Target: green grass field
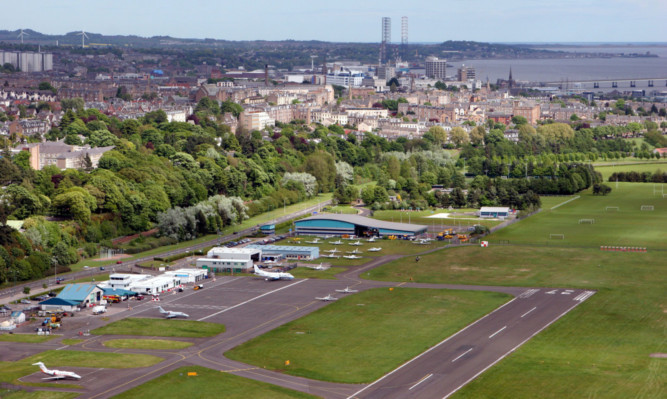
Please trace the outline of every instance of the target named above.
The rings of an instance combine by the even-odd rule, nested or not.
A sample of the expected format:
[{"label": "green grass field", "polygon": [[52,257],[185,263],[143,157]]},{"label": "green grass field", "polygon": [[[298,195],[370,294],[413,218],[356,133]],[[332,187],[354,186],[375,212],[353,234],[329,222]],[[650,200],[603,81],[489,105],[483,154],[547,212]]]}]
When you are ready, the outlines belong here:
[{"label": "green grass field", "polygon": [[[499,293],[398,288],[378,288],[345,297],[298,320],[289,323],[239,346],[226,354],[229,358],[294,375],[323,380],[350,383],[370,382],[432,346],[507,301],[510,297]],[[285,360],[290,360],[291,365],[285,366]]]},{"label": "green grass field", "polygon": [[26,358],[16,363],[30,364],[41,361],[50,366],[64,366],[83,367],[106,368],[130,368],[147,367],[159,363],[165,359],[156,356],[139,354],[128,354],[101,352],[73,351],[66,350],[50,350]]},{"label": "green grass field", "polygon": [[[315,270],[305,267],[299,267],[288,271],[292,274],[297,278],[306,278],[313,279],[311,278],[328,279],[335,279],[335,275],[342,272],[346,271],[348,269],[347,267],[333,266],[325,270]],[[321,259],[328,261],[332,259]]]},{"label": "green grass field", "polygon": [[64,339],[60,342],[64,345],[76,345],[84,341],[84,339],[79,339],[73,338],[75,339]]},{"label": "green grass field", "polygon": [[[614,188],[608,196],[593,196],[589,190],[580,193],[581,198],[575,200],[554,210],[546,210],[521,222],[500,230],[487,238],[492,242],[506,239],[510,244],[519,243],[530,243],[544,245],[569,246],[624,246],[647,247],[651,249],[667,249],[667,200],[653,194],[652,184],[636,183],[619,183],[619,189]],[[654,205],[654,211],[641,211],[641,205]],[[579,224],[580,219],[595,219],[595,224]],[[564,234],[564,239],[551,239],[550,234]],[[605,209],[611,207],[619,207],[619,211]]]},{"label": "green grass field", "polygon": [[[366,278],[395,281],[409,281],[449,283],[582,288],[599,290],[596,294],[456,394],[454,398],[558,398],[571,397],[594,398],[663,398],[665,393],[664,377],[667,371],[665,359],[651,358],[650,353],[667,353],[665,287],[667,283],[665,271],[665,210],[656,203],[655,211],[642,215],[638,207],[646,202],[652,189],[646,185],[626,183],[606,197],[597,198],[585,193],[581,197],[551,212],[546,211],[510,226],[490,236],[491,246],[487,248],[472,246],[443,250],[421,258],[419,269],[398,260],[369,272]],[[492,245],[500,238],[514,242],[531,241],[533,236],[541,236],[557,225],[560,219],[575,220],[559,226],[567,226],[566,236],[580,234],[577,229],[594,228],[581,238],[584,244],[631,235],[635,245],[650,247],[647,253],[604,252],[594,248],[572,248],[522,245],[504,246]],[[576,220],[584,214],[596,212],[613,202],[619,204],[621,212],[600,220],[607,227],[598,229],[599,223],[579,226]],[[653,246],[661,249],[652,251]]]},{"label": "green grass field", "polygon": [[182,341],[155,339],[114,339],[112,340],[107,340],[102,344],[106,347],[114,348],[131,349],[165,350],[170,350],[183,349],[193,345],[192,343]]},{"label": "green grass field", "polygon": [[648,172],[653,173],[660,169],[663,173],[667,171],[667,161],[659,161],[655,160],[649,163],[649,162],[634,164],[623,164],[600,166],[595,166],[595,170],[601,173],[605,182],[609,179],[610,175],[615,172],[640,172],[638,173]]},{"label": "green grass field", "polygon": [[[430,226],[443,229],[451,227],[459,227],[464,228],[473,226],[477,224],[492,227],[502,222],[500,221],[488,220],[480,219],[472,215],[463,215],[462,212],[475,212],[475,209],[456,209],[451,211],[444,209],[436,210],[407,211],[393,210],[374,211],[373,218],[380,220],[416,224]],[[450,213],[449,218],[430,218],[429,216],[442,213]]]},{"label": "green grass field", "polygon": [[[245,399],[249,398],[258,399],[300,399],[317,398],[314,396],[265,383],[197,366],[180,368],[137,387],[113,397],[117,399],[150,398],[181,399],[185,397],[210,398],[224,397],[226,399]],[[196,372],[197,376],[188,376],[187,372]]]},{"label": "green grass field", "polygon": [[224,325],[213,323],[185,320],[176,320],[141,318],[126,318],[109,324],[100,328],[90,331],[94,335],[134,335],[149,336],[172,337],[208,337],[217,335],[226,331]]},{"label": "green grass field", "polygon": [[13,342],[36,343],[43,343],[55,338],[61,337],[61,335],[55,335],[57,334],[49,335],[25,334],[2,334],[0,337],[0,341],[7,342]]},{"label": "green grass field", "polygon": [[335,206],[331,207],[331,206],[327,207],[326,213],[345,214],[358,214],[358,210],[348,205],[337,205],[339,206]]},{"label": "green grass field", "polygon": [[573,198],[577,196],[540,196],[541,204],[541,209],[545,210],[549,210],[553,207],[563,203],[568,200]]}]

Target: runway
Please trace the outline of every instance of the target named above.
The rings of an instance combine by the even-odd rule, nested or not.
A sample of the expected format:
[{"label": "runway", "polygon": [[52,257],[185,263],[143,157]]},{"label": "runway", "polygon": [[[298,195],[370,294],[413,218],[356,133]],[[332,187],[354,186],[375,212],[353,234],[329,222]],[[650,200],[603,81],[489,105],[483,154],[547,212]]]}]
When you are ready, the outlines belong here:
[{"label": "runway", "polygon": [[[130,353],[146,353],[164,357],[164,361],[154,366],[138,369],[106,369],[102,374],[95,369],[71,368],[87,377],[75,383],[83,387],[80,398],[108,398],[142,384],[179,367],[190,365],[199,365],[327,398],[443,398],[448,397],[578,305],[593,295],[593,291],[517,287],[477,286],[383,282],[359,279],[359,274],[399,257],[385,256],[349,270],[335,280],[297,279],[290,281],[270,281],[250,276],[229,276],[205,281],[203,290],[161,295],[159,302],[145,301],[132,303],[131,309],[119,308],[127,303],[115,305],[109,315],[110,321],[131,317],[161,317],[157,309],[158,304],[168,310],[182,311],[190,315],[190,319],[225,324],[226,332],[211,338],[178,338],[195,343],[190,348],[172,351],[111,349],[103,346],[103,341],[121,336],[96,336],[88,338],[84,343],[65,349]],[[314,298],[330,294],[339,297],[343,295],[334,291],[350,285],[354,290],[399,286],[403,287],[493,291],[513,294],[515,298],[372,383],[355,385],[324,382],[297,377],[230,360],[223,356],[226,351],[290,321],[295,320],[329,304]],[[95,316],[78,316],[72,319],[92,329],[108,323]],[[44,350],[44,346],[26,343],[23,350],[14,349],[21,353]],[[21,379],[26,382],[42,382],[39,372]],[[6,356],[16,358],[18,353],[8,352]],[[46,349],[55,349],[53,344]]]}]

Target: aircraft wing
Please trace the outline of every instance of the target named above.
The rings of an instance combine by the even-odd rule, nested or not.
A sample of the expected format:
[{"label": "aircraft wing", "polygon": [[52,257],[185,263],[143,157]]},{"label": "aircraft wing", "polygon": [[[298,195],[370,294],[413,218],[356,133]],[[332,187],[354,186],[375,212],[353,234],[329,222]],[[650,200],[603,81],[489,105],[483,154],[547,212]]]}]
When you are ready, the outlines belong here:
[{"label": "aircraft wing", "polygon": [[41,378],[44,380],[55,380],[64,379],[67,377],[60,375],[58,376],[49,377]]}]

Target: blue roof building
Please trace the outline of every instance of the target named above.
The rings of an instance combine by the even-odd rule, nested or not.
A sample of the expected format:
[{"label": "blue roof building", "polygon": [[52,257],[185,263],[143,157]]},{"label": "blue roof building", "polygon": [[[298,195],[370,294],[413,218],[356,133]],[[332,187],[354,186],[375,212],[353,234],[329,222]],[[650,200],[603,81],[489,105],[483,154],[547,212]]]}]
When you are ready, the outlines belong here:
[{"label": "blue roof building", "polygon": [[254,244],[246,246],[246,248],[253,249],[260,249],[261,251],[263,260],[270,259],[275,259],[277,257],[292,260],[311,260],[319,258],[319,247],[293,246],[269,245],[263,245]]},{"label": "blue roof building", "polygon": [[54,297],[38,303],[40,304],[42,310],[53,310],[74,311],[78,307],[79,303],[72,301],[63,299],[56,297]]},{"label": "blue roof building", "polygon": [[103,290],[96,285],[91,283],[79,283],[75,284],[67,284],[64,288],[57,296],[57,298],[76,303],[80,306],[86,306],[89,304],[99,302],[102,298]]},{"label": "blue roof building", "polygon": [[422,225],[391,222],[378,220],[357,215],[345,214],[319,214],[303,219],[294,222],[296,229],[296,233],[300,235],[330,235],[379,236],[400,235],[415,236],[426,233],[428,226]]}]

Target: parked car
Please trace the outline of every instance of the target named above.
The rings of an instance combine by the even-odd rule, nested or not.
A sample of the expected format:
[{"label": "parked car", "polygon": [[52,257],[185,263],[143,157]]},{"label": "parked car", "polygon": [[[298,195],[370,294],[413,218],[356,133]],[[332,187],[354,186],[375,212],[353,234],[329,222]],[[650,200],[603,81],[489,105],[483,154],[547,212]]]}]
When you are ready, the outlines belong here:
[{"label": "parked car", "polygon": [[39,301],[43,301],[49,298],[47,297],[49,296],[43,295],[39,295],[41,296],[36,296],[34,299],[34,300]]},{"label": "parked car", "polygon": [[65,278],[59,277],[57,278],[56,279],[56,284],[60,284],[61,282],[65,280]]},{"label": "parked car", "polygon": [[105,267],[100,267],[99,269],[100,271],[104,271],[105,269]]},{"label": "parked car", "polygon": [[136,298],[136,300],[143,300],[144,298],[144,296],[142,295],[138,295],[134,298]]},{"label": "parked car", "polygon": [[27,299],[24,298],[20,300],[20,303],[23,304],[30,304],[31,302]]}]

